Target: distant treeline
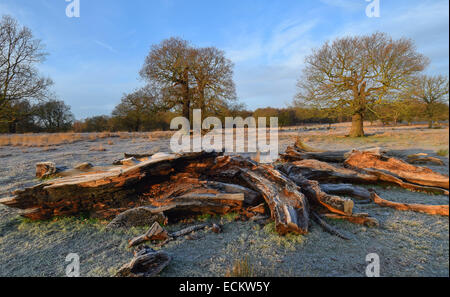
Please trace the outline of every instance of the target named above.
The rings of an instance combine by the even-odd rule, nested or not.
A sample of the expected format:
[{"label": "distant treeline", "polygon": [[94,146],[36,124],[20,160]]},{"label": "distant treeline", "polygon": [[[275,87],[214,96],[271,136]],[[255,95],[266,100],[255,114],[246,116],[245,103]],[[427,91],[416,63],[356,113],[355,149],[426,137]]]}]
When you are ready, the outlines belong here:
[{"label": "distant treeline", "polygon": [[[170,112],[149,113],[138,109],[131,109],[126,113],[119,114],[116,108],[111,115],[94,116],[83,120],[75,120],[68,106],[61,101],[50,101],[33,106],[23,105],[23,111],[28,110],[27,115],[15,123],[15,132],[19,133],[36,132],[63,132],[67,131],[82,132],[127,131],[132,132],[136,131],[143,132],[159,130],[169,130],[171,120],[181,114]],[[322,109],[309,106],[307,107],[271,108],[262,108],[251,111],[242,108],[238,109],[228,110],[220,114],[214,115],[221,119],[224,124],[224,117],[240,117],[244,118],[251,117],[277,117],[280,127],[292,126],[308,124],[330,124],[351,121],[351,114],[333,109]],[[426,122],[428,118],[425,112],[427,106],[419,101],[402,102],[395,101],[380,105],[372,112],[368,112],[365,117],[368,121],[380,123],[384,125],[396,125],[401,123],[408,124],[415,122]],[[449,119],[449,106],[443,103],[436,107],[437,112],[436,121],[445,121]],[[10,133],[10,126],[2,124],[0,128],[0,133]]]},{"label": "distant treeline", "polygon": [[[137,116],[138,110],[130,112],[127,116],[118,116],[114,113],[110,116],[97,116],[88,118],[82,121],[75,121],[72,128],[75,132],[130,131],[141,131],[166,130],[170,130],[170,123],[173,118],[182,115],[171,112],[164,112],[153,114],[144,114]],[[224,122],[225,117],[241,117],[244,119],[248,117],[264,117],[268,118],[273,117],[278,117],[278,122],[280,127],[314,123],[334,123],[340,121],[348,121],[352,118],[348,116],[343,116],[338,119],[329,117],[325,111],[312,108],[299,108],[295,107],[279,109],[267,107],[269,108],[262,108],[251,111],[243,109],[237,110],[228,110],[223,113],[215,115]],[[269,124],[269,118],[266,123]]]}]

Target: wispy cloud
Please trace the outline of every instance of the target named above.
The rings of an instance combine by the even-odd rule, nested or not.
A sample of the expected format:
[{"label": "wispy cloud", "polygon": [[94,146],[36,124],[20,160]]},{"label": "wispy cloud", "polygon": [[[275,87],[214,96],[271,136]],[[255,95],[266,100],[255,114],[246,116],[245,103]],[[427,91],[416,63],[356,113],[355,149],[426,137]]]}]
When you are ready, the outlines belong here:
[{"label": "wispy cloud", "polygon": [[94,40],[95,43],[100,46],[106,49],[111,52],[116,54],[118,53],[113,47],[106,43],[96,40]]}]

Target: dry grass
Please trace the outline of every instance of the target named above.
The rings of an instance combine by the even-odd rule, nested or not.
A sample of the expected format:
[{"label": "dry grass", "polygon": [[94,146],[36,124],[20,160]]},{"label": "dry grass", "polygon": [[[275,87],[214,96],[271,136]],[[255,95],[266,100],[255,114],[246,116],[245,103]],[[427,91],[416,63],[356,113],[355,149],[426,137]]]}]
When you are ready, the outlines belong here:
[{"label": "dry grass", "polygon": [[233,265],[227,272],[225,276],[228,277],[254,277],[256,276],[254,267],[252,265],[249,260],[248,256],[245,256],[244,258],[236,260],[235,261]]},{"label": "dry grass", "polygon": [[91,151],[97,151],[101,152],[102,151],[106,151],[106,150],[103,146],[102,144],[97,145],[99,146],[94,146],[89,149]]},{"label": "dry grass", "polygon": [[[95,141],[99,139],[111,138],[116,137],[122,139],[130,139],[145,138],[153,140],[163,138],[169,138],[175,132],[169,131],[158,131],[154,132],[109,132],[87,133],[75,133],[71,132],[65,133],[56,133],[52,134],[48,133],[37,133],[15,134],[0,135],[0,146],[38,147],[47,147],[57,145],[69,144],[81,141]],[[111,145],[115,144],[109,139],[108,144]]]},{"label": "dry grass", "polygon": [[449,150],[447,149],[441,149],[437,151],[437,155],[444,157],[449,155]]}]

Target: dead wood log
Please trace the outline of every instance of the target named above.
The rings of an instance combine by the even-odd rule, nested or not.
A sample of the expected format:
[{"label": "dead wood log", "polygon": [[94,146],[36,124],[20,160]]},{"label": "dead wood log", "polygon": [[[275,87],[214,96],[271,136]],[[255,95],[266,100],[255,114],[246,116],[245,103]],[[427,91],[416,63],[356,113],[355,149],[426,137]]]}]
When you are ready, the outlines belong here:
[{"label": "dead wood log", "polygon": [[124,159],[133,158],[138,159],[136,160],[146,159],[150,158],[157,154],[160,150],[160,147],[155,147],[148,152],[146,153],[124,153]]},{"label": "dead wood log", "polygon": [[308,159],[309,160],[296,161],[289,164],[296,166],[290,169],[294,173],[303,175],[306,179],[319,181],[321,183],[342,183],[340,182],[356,184],[377,184],[377,185],[385,183],[394,184],[403,188],[415,191],[427,192],[428,193],[448,195],[449,191],[438,187],[425,186],[408,182],[391,174],[380,170],[364,168],[365,169],[354,168],[352,169],[343,167],[338,165],[334,165],[316,160]]},{"label": "dead wood log", "polygon": [[374,227],[379,225],[379,224],[378,220],[372,217],[371,217],[367,214],[353,214],[350,216],[342,215],[331,213],[326,213],[321,215],[325,216],[324,217],[333,219],[346,220],[352,223],[364,225],[370,227]]},{"label": "dead wood log", "polygon": [[138,245],[147,241],[158,240],[165,240],[169,238],[169,235],[167,231],[163,228],[162,228],[158,222],[155,222],[146,233],[140,236],[134,238],[129,241],[129,247],[132,247]]},{"label": "dead wood log", "polygon": [[201,224],[197,225],[194,225],[172,233],[170,233],[170,237],[173,238],[175,238],[187,235],[188,234],[205,228],[208,227],[208,224]]},{"label": "dead wood log", "polygon": [[312,159],[307,159],[305,160],[292,162],[291,165],[295,165],[290,170],[292,173],[299,174],[310,180],[315,180],[320,182],[331,183],[341,182],[360,183],[375,183],[379,181],[377,177],[370,174],[363,173],[343,167],[338,165],[334,165],[324,162]]},{"label": "dead wood log", "polygon": [[276,231],[280,234],[286,234],[290,232],[300,234],[304,234],[308,232],[309,218],[309,206],[306,197],[300,192],[298,187],[294,183],[272,167],[268,165],[262,165],[259,171],[242,170],[241,177],[250,184],[254,185],[255,189],[259,190],[271,210],[271,215],[275,222]]},{"label": "dead wood log", "polygon": [[311,213],[312,219],[327,232],[331,234],[346,240],[350,240],[349,236],[345,235],[340,231],[339,231],[335,228],[331,226],[322,219],[316,212],[312,211]]},{"label": "dead wood log", "polygon": [[371,193],[368,189],[361,187],[355,186],[351,184],[320,184],[320,188],[325,192],[329,194],[336,195],[340,195],[349,196],[354,198],[367,200],[371,198]]},{"label": "dead wood log", "polygon": [[55,163],[53,162],[41,162],[36,164],[36,177],[42,179],[49,178],[54,176],[59,172],[63,171],[66,168],[61,167],[57,167]]},{"label": "dead wood log", "polygon": [[284,153],[280,155],[282,160],[286,162],[291,162],[303,160],[308,159],[313,159],[325,162],[337,163],[341,163],[345,161],[348,151],[332,151],[322,152],[304,151],[300,151],[293,147],[288,147]]},{"label": "dead wood log", "polygon": [[354,168],[365,169],[372,169],[384,172],[401,178],[402,180],[419,185],[443,188],[449,190],[449,177],[433,171],[431,169],[423,167],[418,167],[407,163],[398,159],[386,157],[375,153],[367,152],[353,151],[345,161],[345,164]]},{"label": "dead wood log", "polygon": [[155,276],[161,272],[170,262],[171,258],[166,252],[162,251],[154,251],[152,248],[145,247],[138,251],[130,262],[122,266],[117,273],[116,276],[121,277],[151,277]]},{"label": "dead wood log", "polygon": [[133,157],[123,159],[114,161],[113,164],[114,165],[132,166],[139,164],[140,161]]},{"label": "dead wood log", "polygon": [[363,171],[374,176],[378,178],[379,182],[380,183],[384,182],[397,185],[407,190],[424,192],[428,193],[435,194],[449,195],[449,191],[445,189],[437,187],[425,186],[412,183],[403,180],[399,177],[381,170],[364,168]]},{"label": "dead wood log", "polygon": [[200,224],[191,226],[172,233],[169,233],[157,223],[154,223],[150,229],[143,235],[134,238],[129,241],[129,247],[133,247],[148,241],[162,241],[156,246],[159,247],[164,246],[165,244],[178,238],[189,234],[196,231],[204,229],[210,225],[206,224]]},{"label": "dead wood log", "polygon": [[318,204],[325,207],[331,212],[339,214],[348,215],[352,214],[354,204],[352,200],[343,198],[336,196],[330,195],[322,191],[317,181],[308,180],[300,174],[297,173],[295,169],[295,165],[283,164],[276,167],[283,172],[300,187],[302,192],[306,195],[311,204]]},{"label": "dead wood log", "polygon": [[430,163],[434,165],[438,165],[440,166],[444,165],[444,162],[441,160],[437,158],[426,155],[428,154],[418,153],[420,154],[416,154],[408,155],[406,161],[411,164],[426,164]]},{"label": "dead wood log", "polygon": [[79,170],[88,170],[94,167],[91,163],[87,162],[82,162],[84,163],[80,163],[74,166],[74,169]]},{"label": "dead wood log", "polygon": [[300,234],[307,233],[309,220],[309,207],[307,199],[300,191],[298,186],[292,181],[270,165],[260,165],[248,158],[244,158],[239,156],[225,156],[216,158],[216,164],[206,174],[212,179],[224,180],[228,182],[243,185],[252,189],[260,193],[264,199],[270,210],[272,218],[275,222],[276,229],[279,234],[285,234],[289,232]]},{"label": "dead wood log", "polygon": [[387,207],[403,211],[411,211],[429,214],[434,215],[449,216],[449,205],[434,205],[412,204],[392,202],[381,198],[376,193],[372,192],[371,194],[372,201],[378,205],[383,207]]},{"label": "dead wood log", "polygon": [[[33,209],[33,213],[24,216],[34,219],[47,219],[54,216],[73,215],[81,212],[100,213],[108,209],[132,208],[140,206],[137,198],[149,185],[160,182],[162,179],[169,178],[172,173],[186,169],[190,163],[213,163],[217,153],[191,153],[180,155],[174,154],[145,161],[130,167],[118,167],[103,171],[92,171],[87,173],[50,180],[35,186],[13,192],[14,197],[5,202],[10,206],[22,209]],[[200,173],[205,164],[197,168]]]}]

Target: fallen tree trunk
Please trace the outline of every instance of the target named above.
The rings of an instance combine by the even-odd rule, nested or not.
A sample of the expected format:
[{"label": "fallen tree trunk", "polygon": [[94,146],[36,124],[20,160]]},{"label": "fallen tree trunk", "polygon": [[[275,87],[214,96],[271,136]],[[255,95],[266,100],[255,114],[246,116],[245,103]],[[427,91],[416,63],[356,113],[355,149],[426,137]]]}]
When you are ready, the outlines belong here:
[{"label": "fallen tree trunk", "polygon": [[311,203],[318,204],[326,208],[331,212],[339,214],[348,215],[352,214],[354,204],[352,200],[330,195],[322,191],[317,181],[312,181],[307,179],[297,172],[295,170],[295,165],[283,164],[277,167],[279,169],[283,172],[300,187]]},{"label": "fallen tree trunk", "polygon": [[[294,146],[290,146],[286,149],[285,153],[281,154],[281,159],[286,162],[292,162],[304,160],[312,159],[324,162],[335,163],[343,163],[348,157],[352,152],[350,151],[323,151],[312,148],[297,139]],[[378,147],[376,148],[371,148],[363,150],[365,152],[380,154],[386,153],[387,152]]]},{"label": "fallen tree trunk", "polygon": [[397,176],[403,180],[415,184],[424,186],[439,187],[449,190],[449,177],[435,172],[428,168],[414,166],[398,159],[386,157],[375,153],[367,152],[353,151],[345,161],[345,164],[354,168],[365,169],[371,169],[381,171],[394,176]]},{"label": "fallen tree trunk", "polygon": [[364,225],[370,227],[374,227],[379,225],[379,224],[378,220],[372,217],[371,217],[367,214],[354,214],[350,216],[342,215],[331,213],[322,214],[324,217],[334,219],[344,220],[348,221],[352,223]]},{"label": "fallen tree trunk", "polygon": [[371,193],[368,189],[361,187],[355,186],[351,184],[320,184],[320,188],[325,192],[329,194],[336,195],[340,195],[349,196],[354,198],[366,200],[371,199]]},{"label": "fallen tree trunk", "polygon": [[356,168],[356,170],[311,159],[293,162],[289,164],[296,166],[291,169],[291,171],[296,174],[300,174],[310,180],[315,180],[321,183],[341,183],[364,184],[382,184],[384,183],[393,184],[409,190],[438,194],[448,195],[449,191],[445,189],[437,187],[425,186],[404,181],[401,179],[391,174],[379,170],[366,168],[362,169]]},{"label": "fallen tree trunk", "polygon": [[346,159],[346,155],[349,151],[333,151],[323,152],[299,151],[292,147],[288,147],[283,155],[281,153],[281,159],[287,162],[291,162],[309,159],[313,159],[325,162],[338,163],[343,163]]},{"label": "fallen tree trunk", "polygon": [[375,193],[372,193],[372,199],[374,203],[380,206],[392,208],[397,210],[406,211],[411,211],[429,214],[434,215],[449,216],[449,205],[434,205],[412,204],[392,202],[381,198]]},{"label": "fallen tree trunk", "polygon": [[407,156],[407,157],[406,161],[411,164],[425,164],[430,163],[434,165],[443,166],[444,164],[445,163],[441,160],[437,158],[429,156],[426,154],[415,154]]},{"label": "fallen tree trunk", "polygon": [[290,232],[300,234],[304,234],[308,232],[309,220],[309,206],[307,200],[294,183],[283,176],[277,171],[267,166],[266,169],[269,174],[264,174],[246,170],[242,172],[242,176],[248,183],[252,183],[256,189],[260,191],[271,211],[272,217],[274,219],[276,231],[281,234],[285,234]]}]

